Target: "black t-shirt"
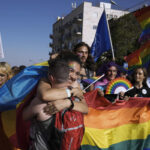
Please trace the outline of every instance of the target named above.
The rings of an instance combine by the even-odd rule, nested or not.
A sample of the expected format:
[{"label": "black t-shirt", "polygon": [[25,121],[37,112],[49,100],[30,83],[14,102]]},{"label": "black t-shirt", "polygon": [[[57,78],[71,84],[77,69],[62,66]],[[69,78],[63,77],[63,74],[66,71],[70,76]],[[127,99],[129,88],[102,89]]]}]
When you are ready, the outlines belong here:
[{"label": "black t-shirt", "polygon": [[142,88],[138,89],[135,87],[134,88],[130,90],[125,93],[125,97],[126,96],[134,97],[137,93],[137,97],[150,97],[150,88],[146,87],[148,86],[143,86]]}]

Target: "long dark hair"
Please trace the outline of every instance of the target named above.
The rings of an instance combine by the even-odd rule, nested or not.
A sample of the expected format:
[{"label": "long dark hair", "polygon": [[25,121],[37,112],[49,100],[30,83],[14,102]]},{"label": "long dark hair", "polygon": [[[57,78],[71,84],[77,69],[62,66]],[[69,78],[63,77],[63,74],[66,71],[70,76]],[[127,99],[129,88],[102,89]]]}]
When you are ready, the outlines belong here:
[{"label": "long dark hair", "polygon": [[87,47],[88,51],[88,57],[86,61],[85,66],[86,68],[92,71],[95,71],[96,69],[96,65],[92,56],[91,55],[91,49],[88,44],[84,42],[79,42],[81,43],[76,44],[73,50],[74,53],[77,53],[77,51],[80,47],[84,46]]},{"label": "long dark hair", "polygon": [[134,75],[135,75],[137,70],[140,69],[143,71],[145,78],[143,81],[143,85],[146,86],[148,86],[146,80],[147,82],[147,75],[148,77],[146,68],[142,67],[137,67],[133,72],[132,74],[131,81],[133,85],[135,84],[135,80]]}]

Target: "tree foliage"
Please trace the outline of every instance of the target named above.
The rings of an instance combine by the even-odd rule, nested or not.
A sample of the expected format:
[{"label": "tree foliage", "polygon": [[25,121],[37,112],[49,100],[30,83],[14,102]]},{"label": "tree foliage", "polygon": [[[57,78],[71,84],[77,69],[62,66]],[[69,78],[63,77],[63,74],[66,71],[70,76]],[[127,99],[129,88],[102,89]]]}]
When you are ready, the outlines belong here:
[{"label": "tree foliage", "polygon": [[[109,22],[109,24],[111,35],[113,47],[114,49],[115,59],[118,64],[122,64],[124,61],[124,56],[126,56],[134,51],[139,48],[140,45],[139,44],[138,39],[142,30],[139,24],[133,14],[134,13],[130,13],[123,16],[118,19],[111,19]],[[98,61],[98,64],[101,64],[106,62],[112,60],[112,53],[113,52],[109,51],[103,54]]]}]

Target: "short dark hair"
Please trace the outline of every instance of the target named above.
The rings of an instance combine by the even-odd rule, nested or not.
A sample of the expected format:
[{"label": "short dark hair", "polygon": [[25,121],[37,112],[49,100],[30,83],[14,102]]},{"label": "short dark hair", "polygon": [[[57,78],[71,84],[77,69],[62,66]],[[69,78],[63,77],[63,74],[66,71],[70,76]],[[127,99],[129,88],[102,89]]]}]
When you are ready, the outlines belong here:
[{"label": "short dark hair", "polygon": [[68,63],[71,62],[75,62],[79,64],[81,67],[81,62],[79,56],[78,56],[72,52],[67,50],[63,50],[65,51],[61,51],[57,57],[58,59],[62,59]]},{"label": "short dark hair", "polygon": [[56,83],[63,83],[67,81],[69,77],[69,68],[68,63],[61,59],[56,58],[56,59],[49,61],[49,75],[52,75],[55,79]]}]

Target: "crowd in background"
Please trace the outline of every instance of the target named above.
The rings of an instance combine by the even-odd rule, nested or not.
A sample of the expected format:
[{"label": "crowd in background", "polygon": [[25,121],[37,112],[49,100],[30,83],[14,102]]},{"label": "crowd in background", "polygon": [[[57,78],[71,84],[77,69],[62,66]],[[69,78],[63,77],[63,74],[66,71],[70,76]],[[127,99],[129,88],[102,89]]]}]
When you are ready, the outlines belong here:
[{"label": "crowd in background", "polygon": [[[77,118],[77,122],[84,124],[82,119],[82,114],[88,114],[88,108],[85,100],[83,94],[84,92],[88,92],[97,89],[99,97],[104,97],[111,101],[117,98],[110,95],[105,94],[106,87],[110,82],[118,77],[122,77],[128,79],[132,83],[133,87],[126,92],[119,92],[119,100],[129,100],[130,97],[150,97],[150,67],[146,69],[140,66],[134,69],[132,73],[128,75],[128,71],[111,60],[107,63],[97,67],[91,55],[90,48],[86,43],[82,42],[77,44],[74,48],[72,52],[67,51],[63,51],[59,53],[50,53],[49,68],[47,78],[40,80],[37,88],[37,92],[35,96],[28,106],[25,107],[23,111],[24,120],[32,120],[31,126],[30,137],[32,141],[30,145],[30,149],[43,149],[43,142],[46,150],[53,146],[51,141],[54,136],[47,136],[43,138],[41,135],[48,132],[52,133],[53,131],[49,124],[53,124],[53,119],[52,115],[60,112],[63,110],[74,110],[78,112],[78,116],[81,116]],[[26,68],[24,65],[11,67],[7,62],[0,62],[0,88],[10,79],[15,76]],[[86,91],[84,89],[89,85],[86,83],[82,80],[91,78],[94,76],[99,76],[103,74],[103,77],[95,83],[89,87]],[[83,128],[78,131],[78,137],[81,136],[74,143],[78,148],[74,149],[79,149],[81,141],[83,134]],[[71,95],[75,96],[75,100],[70,100]],[[37,131],[40,132],[40,139],[38,139]],[[64,150],[67,144],[64,141]],[[44,110],[45,113],[42,114],[40,110]],[[71,138],[70,134],[67,139]],[[40,121],[44,121],[44,124],[40,122]],[[39,128],[40,125],[44,129]],[[46,144],[48,140],[49,144]],[[43,140],[46,139],[46,142]]]},{"label": "crowd in background", "polygon": [[[91,55],[91,53],[89,45],[84,42],[81,42],[74,46],[73,52],[77,55],[78,55],[81,61],[81,68],[80,75],[78,78],[79,81],[82,89],[83,89],[89,84],[81,81],[84,79],[91,78],[94,76],[98,76],[104,74],[106,75],[92,86],[90,86],[86,92],[94,89],[98,89],[100,96],[104,96],[104,94],[106,87],[110,81],[118,77],[122,77],[126,78],[133,83],[133,86],[135,84],[136,76],[135,74],[139,75],[137,74],[139,73],[135,73],[136,71],[141,69],[141,71],[144,77],[143,78],[144,86],[146,86],[150,87],[150,67],[148,68],[144,68],[140,67],[139,69],[135,69],[132,73],[128,74],[128,70],[127,70],[121,66],[120,66],[113,61],[109,60],[111,61],[107,63],[100,66],[97,66],[97,65]],[[25,68],[27,67],[25,65],[17,66],[12,66],[12,67],[6,62],[0,62],[0,87],[8,80],[17,74]],[[50,60],[55,59],[58,55],[58,53],[53,53],[55,52],[51,53],[50,54]]]}]

